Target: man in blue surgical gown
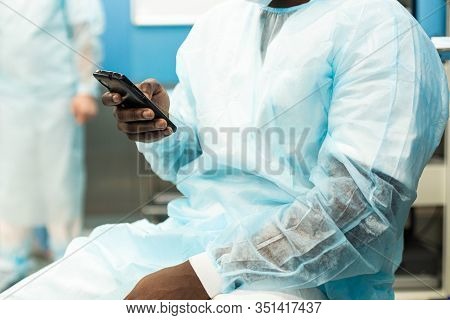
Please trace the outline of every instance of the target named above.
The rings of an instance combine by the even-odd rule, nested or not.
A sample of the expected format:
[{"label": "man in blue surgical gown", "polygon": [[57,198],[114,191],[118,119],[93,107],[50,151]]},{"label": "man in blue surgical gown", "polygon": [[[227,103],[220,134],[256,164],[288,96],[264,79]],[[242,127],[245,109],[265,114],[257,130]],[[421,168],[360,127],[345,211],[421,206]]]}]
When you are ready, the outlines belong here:
[{"label": "man in blue surgical gown", "polygon": [[446,77],[436,50],[418,24],[396,0],[245,1],[235,0],[220,5],[198,21],[178,53],[177,70],[180,81],[169,101],[166,91],[154,79],[145,82],[139,87],[167,112],[179,129],[175,133],[149,109],[125,109],[121,107],[122,97],[117,94],[105,94],[104,103],[114,106],[119,128],[135,141],[159,176],[175,183],[184,196],[168,204],[169,219],[158,226],[143,221],[130,225],[103,226],[95,230],[90,237],[77,239],[69,246],[64,259],[19,284],[4,294],[2,298],[87,298],[172,299],[212,299],[223,293],[268,291],[288,294],[301,298],[346,299],[392,299],[394,274],[401,260],[403,227],[416,193],[419,177],[441,138],[448,116],[448,91]]},{"label": "man in blue surgical gown", "polygon": [[35,227],[46,226],[49,234],[50,249],[54,258],[61,258],[69,242],[79,234],[80,221],[83,208],[84,184],[83,131],[82,124],[95,115],[97,109],[95,97],[97,86],[91,75],[100,57],[100,44],[99,37],[103,28],[102,13],[99,1],[79,0],[2,0],[0,4],[0,218],[0,291],[28,273],[32,231]]}]

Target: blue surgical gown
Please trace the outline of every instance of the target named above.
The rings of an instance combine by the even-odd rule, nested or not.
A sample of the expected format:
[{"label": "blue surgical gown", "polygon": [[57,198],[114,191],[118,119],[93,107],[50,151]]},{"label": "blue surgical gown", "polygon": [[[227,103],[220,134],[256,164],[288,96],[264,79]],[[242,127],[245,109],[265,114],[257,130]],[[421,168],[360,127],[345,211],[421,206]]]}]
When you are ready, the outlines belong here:
[{"label": "blue surgical gown", "polygon": [[434,47],[420,26],[400,4],[393,0],[313,0],[296,8],[269,46],[263,61],[260,52],[261,31],[260,10],[273,10],[242,1],[231,1],[214,9],[197,23],[177,55],[177,71],[180,81],[172,97],[170,116],[181,129],[176,134],[155,144],[137,144],[155,171],[161,178],[174,182],[185,197],[169,203],[169,221],[198,234],[198,239],[224,280],[224,292],[238,287],[257,289],[318,288],[330,299],[392,299],[394,274],[402,258],[404,224],[415,198],[419,177],[440,141],[448,116],[448,87],[442,64]]},{"label": "blue surgical gown", "polygon": [[103,16],[100,0],[82,0],[3,0],[0,4],[0,204],[0,221],[17,226],[26,227],[53,224],[67,224],[81,217],[83,210],[84,184],[84,131],[76,123],[70,109],[72,98],[76,95],[95,95],[97,90],[96,80],[91,76],[101,58],[100,36],[103,30]]}]

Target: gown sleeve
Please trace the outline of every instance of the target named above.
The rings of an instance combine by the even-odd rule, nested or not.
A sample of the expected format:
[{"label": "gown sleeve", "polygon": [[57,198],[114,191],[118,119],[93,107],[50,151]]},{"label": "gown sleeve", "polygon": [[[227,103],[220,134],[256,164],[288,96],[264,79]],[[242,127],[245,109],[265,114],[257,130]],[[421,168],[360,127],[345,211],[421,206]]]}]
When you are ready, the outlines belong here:
[{"label": "gown sleeve", "polygon": [[202,149],[199,142],[196,125],[195,99],[192,92],[187,72],[183,58],[184,47],[188,46],[189,38],[182,46],[179,51],[177,57],[177,74],[179,78],[179,82],[170,95],[170,104],[169,117],[178,129],[174,134],[157,142],[149,143],[137,143],[138,150],[143,154],[150,165],[151,165],[152,171],[162,179],[176,184],[179,179],[183,174],[179,169],[189,170],[189,166],[185,166],[202,155]]},{"label": "gown sleeve", "polygon": [[446,77],[435,49],[415,20],[389,13],[384,16],[374,6],[361,13],[362,20],[353,28],[336,32],[331,103],[328,112],[328,131],[320,149],[317,164],[311,172],[310,180],[314,185],[307,193],[297,194],[291,192],[292,202],[283,206],[277,212],[258,212],[229,227],[208,246],[207,254],[224,280],[224,292],[243,286],[259,289],[308,288],[317,287],[327,282],[361,275],[383,272],[393,274],[400,261],[401,251],[397,245],[401,240],[405,221],[416,196],[417,183],[424,167],[431,157],[441,138],[448,116],[448,91]]}]

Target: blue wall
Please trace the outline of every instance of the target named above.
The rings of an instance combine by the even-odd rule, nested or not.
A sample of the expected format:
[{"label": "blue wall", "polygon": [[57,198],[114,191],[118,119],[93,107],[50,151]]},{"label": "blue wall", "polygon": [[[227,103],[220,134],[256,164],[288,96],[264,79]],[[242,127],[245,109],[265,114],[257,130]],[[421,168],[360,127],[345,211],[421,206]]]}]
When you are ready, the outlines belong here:
[{"label": "blue wall", "polygon": [[[175,71],[175,58],[177,50],[190,31],[190,27],[138,27],[131,24],[130,17],[130,0],[103,0],[106,13],[107,28],[104,37],[105,59],[103,64],[105,69],[117,71],[127,75],[136,82],[153,76],[166,84],[172,84],[177,82]],[[416,0],[416,17],[430,36],[445,35],[445,0]]]},{"label": "blue wall", "polygon": [[444,36],[446,32],[446,0],[416,0],[415,14],[417,19],[425,30],[430,36]]},{"label": "blue wall", "polygon": [[175,72],[175,59],[177,50],[186,37],[190,30],[189,26],[175,27],[138,27],[131,24],[130,15],[130,0],[103,0],[105,10],[107,27],[103,37],[105,56],[103,67],[108,70],[112,70],[126,74],[135,82],[151,77],[156,78],[166,84],[173,84],[177,82],[177,78]]}]

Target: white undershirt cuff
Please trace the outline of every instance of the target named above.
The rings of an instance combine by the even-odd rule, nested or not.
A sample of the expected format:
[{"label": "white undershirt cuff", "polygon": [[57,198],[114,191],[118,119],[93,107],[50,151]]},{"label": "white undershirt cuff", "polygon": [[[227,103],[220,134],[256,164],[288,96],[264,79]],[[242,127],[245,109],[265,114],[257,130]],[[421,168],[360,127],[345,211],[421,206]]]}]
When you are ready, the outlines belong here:
[{"label": "white undershirt cuff", "polygon": [[189,260],[192,267],[196,273],[206,291],[211,299],[222,293],[223,280],[220,274],[206,252],[192,257]]}]

